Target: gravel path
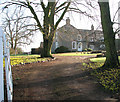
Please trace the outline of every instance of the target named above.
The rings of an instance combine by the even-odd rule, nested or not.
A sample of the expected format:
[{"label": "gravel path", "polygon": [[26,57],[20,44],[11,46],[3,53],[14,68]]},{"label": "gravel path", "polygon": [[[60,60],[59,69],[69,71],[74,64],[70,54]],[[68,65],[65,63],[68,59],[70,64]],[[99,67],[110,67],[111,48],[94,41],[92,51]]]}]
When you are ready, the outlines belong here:
[{"label": "gravel path", "polygon": [[116,102],[116,100],[111,98],[110,99],[111,95],[101,90],[99,85],[94,79],[94,78],[89,75],[89,73],[83,70],[84,68],[82,65],[83,62],[88,62],[87,57],[82,56],[82,57],[75,56],[73,57],[67,57],[55,56],[56,58],[56,60],[47,62],[37,63],[30,64],[22,66],[14,67],[13,68],[14,88],[14,100],[102,100],[99,102],[104,102],[104,100],[108,100],[108,102]]}]

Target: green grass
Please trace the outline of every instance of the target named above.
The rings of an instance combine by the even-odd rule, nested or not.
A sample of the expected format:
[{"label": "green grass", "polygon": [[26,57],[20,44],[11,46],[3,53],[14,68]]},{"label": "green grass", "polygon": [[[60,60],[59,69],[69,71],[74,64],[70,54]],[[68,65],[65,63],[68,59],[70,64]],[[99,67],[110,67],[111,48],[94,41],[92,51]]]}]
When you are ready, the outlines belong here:
[{"label": "green grass", "polygon": [[[11,65],[17,65],[21,64],[30,63],[41,61],[45,61],[49,58],[38,58],[41,56],[37,55],[27,55],[21,56],[22,55],[18,56],[10,56]],[[3,65],[5,68],[5,61],[3,59]]]},{"label": "green grass", "polygon": [[91,74],[93,77],[97,79],[98,83],[102,86],[103,86],[104,91],[105,90],[108,90],[113,93],[115,94],[118,93],[120,94],[120,68],[110,68],[112,69],[109,68],[102,71],[103,70],[98,70],[96,69],[100,67],[105,63],[101,63],[102,61],[97,60],[95,60],[99,62],[96,63],[83,63],[83,66],[86,68],[82,70],[91,70],[92,68]]},{"label": "green grass", "polygon": [[104,88],[113,92],[114,93],[120,93],[119,90],[120,92],[120,69],[113,68],[111,69],[106,70],[102,71],[99,71],[99,72],[95,70],[94,73],[91,74],[95,77],[97,77],[98,81]]},{"label": "green grass", "polygon": [[[91,58],[90,60],[91,62],[95,62],[104,63],[106,59],[106,57],[102,57],[98,58]],[[119,57],[119,62],[120,60],[120,55]]]},{"label": "green grass", "polygon": [[95,62],[104,63],[106,59],[106,57],[102,57],[98,58],[91,58],[90,60],[91,62]]},{"label": "green grass", "polygon": [[[97,78],[98,83],[102,85],[105,90],[108,90],[115,94],[118,93],[120,94],[120,68],[110,68],[103,70],[97,70],[97,68],[101,67],[104,63],[106,59],[105,57],[100,57],[102,58],[91,58],[90,61],[95,63],[83,63],[84,67],[85,65],[87,69],[93,69],[93,72],[92,70],[91,75],[95,77],[96,78]],[[119,57],[119,62],[120,60],[120,55]]]},{"label": "green grass", "polygon": [[96,56],[98,54],[90,54],[90,52],[73,52],[71,53],[65,53],[55,54],[53,55],[64,56],[92,56],[92,55]]}]

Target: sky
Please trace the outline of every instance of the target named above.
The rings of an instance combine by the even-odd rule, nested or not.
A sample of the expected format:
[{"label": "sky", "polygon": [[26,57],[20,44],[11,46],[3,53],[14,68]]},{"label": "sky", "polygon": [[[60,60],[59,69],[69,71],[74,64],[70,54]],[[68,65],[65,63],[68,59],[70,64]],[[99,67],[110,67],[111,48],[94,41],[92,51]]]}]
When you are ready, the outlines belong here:
[{"label": "sky", "polygon": [[[78,14],[75,14],[75,17],[74,14],[72,15],[68,13],[64,18],[64,21],[63,19],[62,21],[59,25],[58,27],[60,27],[64,25],[65,25],[66,21],[65,20],[67,17],[70,17],[71,23],[73,26],[79,29],[91,29],[91,27],[92,23],[95,27],[96,30],[97,28],[100,23],[100,21],[92,21],[86,17],[82,17]],[[41,40],[42,42],[42,34],[38,33],[40,34],[36,34],[38,35],[34,36],[34,40],[35,42],[29,46],[23,48],[25,52],[26,51],[30,51],[32,47],[33,48],[38,48],[40,45]],[[118,1],[120,0],[110,0],[110,5],[111,15],[113,18],[113,14],[114,15],[116,11],[118,6]]]},{"label": "sky", "polygon": [[[66,21],[65,20],[67,17],[70,17],[71,23],[73,26],[79,29],[91,29],[91,25],[93,24],[96,30],[99,24],[100,26],[100,18],[98,18],[94,21],[90,19],[87,18],[89,17],[85,17],[79,14],[73,13],[74,14],[67,13],[64,18],[64,21],[63,19],[62,21],[59,25],[58,27],[60,27],[64,25],[65,25]],[[37,32],[33,38],[33,43],[31,43],[31,44],[26,46],[22,46],[23,51],[27,52],[31,51],[31,48],[38,48],[40,46],[40,42],[44,41],[43,40],[42,38],[42,34],[39,32]],[[118,1],[120,1],[120,0],[108,0],[110,1],[110,5],[111,17],[113,20],[113,17],[118,8]],[[100,15],[99,9],[99,7],[97,11],[99,12],[93,12],[95,16],[96,15]]]}]

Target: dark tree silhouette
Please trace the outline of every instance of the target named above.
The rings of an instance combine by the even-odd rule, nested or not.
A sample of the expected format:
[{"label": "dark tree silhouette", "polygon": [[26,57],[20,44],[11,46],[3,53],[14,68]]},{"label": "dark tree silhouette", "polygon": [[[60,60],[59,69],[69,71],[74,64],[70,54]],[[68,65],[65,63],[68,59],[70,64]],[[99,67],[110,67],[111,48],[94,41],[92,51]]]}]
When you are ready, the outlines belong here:
[{"label": "dark tree silhouette", "polygon": [[117,57],[117,52],[115,44],[115,32],[113,30],[113,24],[111,20],[110,13],[109,0],[107,1],[109,2],[101,2],[101,0],[98,1],[100,2],[98,2],[100,7],[101,15],[101,19],[102,25],[104,36],[104,40],[106,48],[106,60],[103,66],[104,67],[109,68],[113,68],[118,67],[119,63],[118,56]]}]

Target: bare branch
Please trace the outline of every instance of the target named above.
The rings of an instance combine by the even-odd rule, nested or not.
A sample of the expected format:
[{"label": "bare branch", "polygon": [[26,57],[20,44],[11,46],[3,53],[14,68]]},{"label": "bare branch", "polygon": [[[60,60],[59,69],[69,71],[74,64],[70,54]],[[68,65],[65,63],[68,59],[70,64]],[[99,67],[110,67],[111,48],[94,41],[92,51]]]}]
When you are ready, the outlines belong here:
[{"label": "bare branch", "polygon": [[60,22],[63,18],[68,9],[71,2],[68,2],[68,3],[65,9],[62,14],[58,20],[55,25],[55,29],[57,29],[57,27]]},{"label": "bare branch", "polygon": [[44,31],[38,18],[38,17],[33,8],[29,3],[28,1],[28,7],[33,15],[35,20],[36,20],[37,23],[41,32],[43,32]]}]

